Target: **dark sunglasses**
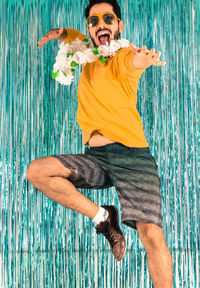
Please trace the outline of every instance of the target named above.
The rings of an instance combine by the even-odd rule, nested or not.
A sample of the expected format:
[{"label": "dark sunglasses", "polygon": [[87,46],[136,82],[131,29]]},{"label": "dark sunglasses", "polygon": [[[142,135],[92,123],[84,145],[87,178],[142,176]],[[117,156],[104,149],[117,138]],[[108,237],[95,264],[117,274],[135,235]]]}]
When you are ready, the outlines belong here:
[{"label": "dark sunglasses", "polygon": [[102,18],[103,20],[106,24],[110,25],[114,24],[116,20],[122,21],[120,20],[122,19],[117,18],[115,15],[106,13],[102,13],[104,14],[93,15],[88,17],[86,21],[86,24],[90,27],[95,27]]}]

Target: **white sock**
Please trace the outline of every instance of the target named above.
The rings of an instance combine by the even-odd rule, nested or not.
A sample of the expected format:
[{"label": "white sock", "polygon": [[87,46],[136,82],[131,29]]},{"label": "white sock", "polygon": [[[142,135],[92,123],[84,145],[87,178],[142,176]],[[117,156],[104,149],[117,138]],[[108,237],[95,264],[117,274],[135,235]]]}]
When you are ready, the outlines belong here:
[{"label": "white sock", "polygon": [[98,212],[94,218],[92,219],[93,223],[94,221],[96,225],[95,226],[101,222],[101,221],[105,221],[108,217],[109,216],[109,212],[105,209],[102,207],[101,206]]}]

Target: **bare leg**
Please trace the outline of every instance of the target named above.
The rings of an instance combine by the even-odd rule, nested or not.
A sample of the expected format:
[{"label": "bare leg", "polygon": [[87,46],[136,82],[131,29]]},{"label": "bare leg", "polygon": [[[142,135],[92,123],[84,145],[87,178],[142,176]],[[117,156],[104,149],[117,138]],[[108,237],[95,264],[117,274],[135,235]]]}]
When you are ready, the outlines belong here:
[{"label": "bare leg", "polygon": [[149,272],[151,276],[154,288],[173,288],[173,264],[171,255],[164,238],[163,232],[161,228],[153,224],[145,223],[141,222],[137,222],[137,227],[140,238],[143,243],[147,253],[147,258],[148,262]]},{"label": "bare leg", "polygon": [[[100,207],[98,206],[78,191],[72,183],[63,177],[70,177],[71,171],[65,167],[58,159],[49,156],[35,160],[29,165],[27,172],[27,177],[31,184],[46,195],[47,197],[60,204],[67,207],[77,211],[93,219],[98,212]],[[59,174],[62,176],[57,176]]]}]

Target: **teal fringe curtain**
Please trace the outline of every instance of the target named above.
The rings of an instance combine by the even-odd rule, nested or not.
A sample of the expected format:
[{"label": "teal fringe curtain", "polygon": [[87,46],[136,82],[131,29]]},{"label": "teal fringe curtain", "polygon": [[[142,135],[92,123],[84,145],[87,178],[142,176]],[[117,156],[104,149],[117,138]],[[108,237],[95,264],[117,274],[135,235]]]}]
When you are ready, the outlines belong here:
[{"label": "teal fringe curtain", "polygon": [[[51,28],[68,27],[76,28],[87,35],[85,23],[84,12],[87,2],[75,0],[2,0],[0,6],[0,83],[1,87],[0,106],[0,287],[32,287],[36,288],[47,287],[95,287],[118,288],[153,287],[148,270],[146,253],[136,231],[122,224],[121,225],[127,241],[127,251],[123,260],[117,263],[114,259],[107,241],[102,235],[97,236],[92,221],[83,215],[53,202],[30,184],[26,177],[27,168],[32,160],[50,155],[84,153],[81,130],[76,121],[77,101],[77,88],[81,69],[76,71],[75,80],[70,87],[61,85],[51,78],[51,74],[60,43],[54,39],[38,50],[37,43]],[[121,36],[132,41],[138,48],[145,44],[148,49],[154,48],[162,53],[160,59],[167,62],[166,67],[151,67],[145,71],[139,83],[138,100],[138,107],[144,126],[145,133],[150,149],[156,160],[161,181],[162,206],[164,231],[167,244],[172,254],[174,265],[174,288],[199,288],[200,254],[199,226],[200,220],[200,47],[200,0],[121,0],[122,17],[125,27]],[[114,187],[104,190],[95,190],[79,189],[85,196],[99,205],[115,204],[121,213],[117,191]]]}]

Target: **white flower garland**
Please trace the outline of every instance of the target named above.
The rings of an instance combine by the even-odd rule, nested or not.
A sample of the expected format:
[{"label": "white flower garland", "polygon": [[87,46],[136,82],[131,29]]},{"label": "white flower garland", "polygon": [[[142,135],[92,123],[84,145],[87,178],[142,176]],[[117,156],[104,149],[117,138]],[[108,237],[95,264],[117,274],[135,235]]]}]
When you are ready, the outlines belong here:
[{"label": "white flower garland", "polygon": [[77,40],[69,43],[71,44],[67,44],[63,42],[59,45],[60,49],[58,52],[56,59],[56,63],[54,64],[52,74],[52,78],[62,84],[66,85],[70,85],[74,78],[73,73],[75,72],[75,68],[79,65],[83,64],[84,66],[88,63],[94,62],[99,58],[104,65],[105,61],[105,57],[114,56],[118,50],[124,47],[130,47],[130,42],[124,38],[117,40],[111,40],[110,45],[101,45],[97,47],[94,46],[92,41],[87,39],[87,38],[82,41],[78,38],[75,39]]}]

